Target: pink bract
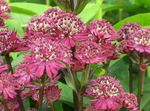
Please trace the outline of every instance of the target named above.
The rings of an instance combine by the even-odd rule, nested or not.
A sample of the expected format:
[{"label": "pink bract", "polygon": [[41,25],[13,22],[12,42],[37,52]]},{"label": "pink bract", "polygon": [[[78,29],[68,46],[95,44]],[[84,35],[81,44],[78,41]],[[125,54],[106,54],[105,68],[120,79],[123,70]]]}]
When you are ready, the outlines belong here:
[{"label": "pink bract", "polygon": [[1,73],[7,70],[8,68],[8,66],[6,65],[2,65],[3,61],[1,59],[0,61],[0,73]]},{"label": "pink bract", "polygon": [[12,74],[4,72],[3,71],[0,75],[0,95],[1,95],[5,98],[3,99],[7,99],[11,98],[11,99],[15,97],[16,95],[16,91],[14,91],[18,89],[17,88],[18,84],[16,80],[13,76]]}]

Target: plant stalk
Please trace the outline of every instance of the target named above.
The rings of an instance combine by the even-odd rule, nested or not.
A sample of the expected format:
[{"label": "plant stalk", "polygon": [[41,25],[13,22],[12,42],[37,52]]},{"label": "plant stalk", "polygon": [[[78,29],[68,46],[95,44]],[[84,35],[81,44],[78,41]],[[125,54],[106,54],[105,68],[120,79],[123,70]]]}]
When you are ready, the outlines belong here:
[{"label": "plant stalk", "polygon": [[[21,111],[25,111],[25,110],[22,99],[20,96],[20,92],[19,91],[15,91],[17,92],[17,96],[16,97],[19,104],[20,109]],[[11,64],[11,62],[9,54],[6,54],[5,57],[7,63],[9,67],[10,72],[13,74],[13,68]]]},{"label": "plant stalk", "polygon": [[77,93],[73,91],[73,95],[74,105],[74,110],[77,111],[82,111],[83,110],[82,107],[83,102],[83,98],[80,92],[77,92]]},{"label": "plant stalk", "polygon": [[132,93],[133,93],[133,64],[130,58],[129,60],[129,69],[128,67],[129,73],[129,92]]},{"label": "plant stalk", "polygon": [[44,86],[45,76],[43,75],[41,83],[42,85],[39,91],[39,104],[38,111],[42,111],[43,100],[44,96]]},{"label": "plant stalk", "polygon": [[46,0],[46,5],[49,6],[50,2],[50,0]]},{"label": "plant stalk", "polygon": [[51,105],[50,109],[51,111],[55,111],[54,104],[52,103],[50,103],[50,107]]},{"label": "plant stalk", "polygon": [[144,72],[140,70],[140,67],[139,70],[139,74],[138,87],[138,98],[137,96],[138,100],[139,109],[140,109],[141,99],[143,95],[144,84],[145,74],[145,70]]}]

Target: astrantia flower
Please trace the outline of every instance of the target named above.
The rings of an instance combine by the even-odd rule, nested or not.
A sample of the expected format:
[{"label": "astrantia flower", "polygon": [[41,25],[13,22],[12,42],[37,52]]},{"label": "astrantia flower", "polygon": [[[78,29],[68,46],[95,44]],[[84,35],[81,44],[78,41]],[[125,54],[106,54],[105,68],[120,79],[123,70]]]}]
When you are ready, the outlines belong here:
[{"label": "astrantia flower", "polygon": [[0,74],[0,95],[2,95],[5,99],[14,98],[16,95],[16,91],[15,90],[17,89],[17,85],[18,85],[16,80],[13,76],[13,75],[9,73],[4,72]]},{"label": "astrantia flower", "polygon": [[25,50],[25,46],[22,40],[20,40],[17,36],[15,31],[11,32],[10,32],[6,29],[4,29],[0,31],[0,55],[5,55],[9,53],[10,52],[14,52],[18,51]]},{"label": "astrantia flower", "polygon": [[46,87],[45,93],[47,100],[51,102],[52,103],[59,99],[60,98],[60,94],[61,90],[56,86],[51,86],[47,88]]},{"label": "astrantia flower", "polygon": [[123,91],[122,87],[119,82],[119,81],[114,78],[110,76],[104,76],[100,77],[94,80],[91,80],[87,86],[85,93],[86,95],[91,96],[95,98],[100,98],[109,99],[116,98],[120,97],[120,96]]},{"label": "astrantia flower", "polygon": [[[29,68],[31,68],[32,70],[33,66],[36,70],[36,76],[41,77],[45,72],[51,79],[55,79],[55,78],[57,75],[58,70],[64,67],[65,66],[61,63],[69,63],[70,61],[71,54],[71,50],[67,47],[64,45],[57,42],[55,42],[43,37],[39,38],[32,39],[32,40],[33,41],[29,42],[33,44],[29,44],[31,49],[31,55],[26,58],[30,63]],[[31,62],[32,60],[32,64]]]},{"label": "astrantia flower", "polygon": [[93,37],[94,35],[94,38],[93,38],[95,42],[102,44],[100,43],[105,42],[106,42],[114,40],[116,37],[116,33],[111,24],[105,20],[104,19],[102,20],[95,20],[90,23],[87,27],[88,31],[89,29],[90,35],[91,33]]},{"label": "astrantia flower", "polygon": [[102,57],[101,47],[97,44],[93,42],[89,41],[85,41],[87,42],[84,42],[77,46],[76,49],[75,57],[80,61],[84,63],[91,64],[92,63],[96,63],[101,62],[105,59]]},{"label": "astrantia flower", "polygon": [[8,6],[7,2],[3,1],[5,0],[0,0],[0,26],[3,26],[4,24],[3,18],[4,19],[8,19],[9,17],[10,16],[6,13],[10,12],[10,8]]},{"label": "astrantia flower", "polygon": [[51,22],[49,18],[44,16],[38,16],[31,19],[31,20],[26,27],[25,32],[26,37],[30,37],[30,36],[35,34],[33,33],[39,32],[46,33],[50,33],[51,29],[52,31],[51,26]]},{"label": "astrantia flower", "polygon": [[[32,69],[29,69],[30,61],[26,61],[26,59],[18,65],[16,69],[16,71],[14,75],[14,76],[18,78],[18,82],[19,84],[23,84],[23,85],[30,82],[31,80],[35,80],[36,78],[35,70],[37,70],[33,67]],[[30,59],[29,57],[28,59]]]},{"label": "astrantia flower", "polygon": [[86,36],[84,36],[85,27],[82,21],[74,15],[70,13],[65,13],[67,14],[61,14],[60,16],[53,20],[54,27],[50,30],[53,30],[53,33],[52,34],[55,40],[57,40],[62,43],[67,45],[68,46],[74,46],[76,41],[80,41],[86,38]]},{"label": "astrantia flower", "polygon": [[2,73],[2,72],[7,70],[8,68],[8,66],[6,65],[2,65],[2,60],[0,60],[0,73]]},{"label": "astrantia flower", "polygon": [[135,49],[135,50],[141,53],[146,53],[150,54],[150,28],[146,28],[139,30],[133,34],[132,35],[130,38],[131,40],[131,46],[129,46]]},{"label": "astrantia flower", "polygon": [[137,105],[138,105],[136,96],[133,94],[127,93],[123,93],[122,97],[121,98],[121,102],[123,106],[124,107],[128,109],[130,110],[128,111],[139,111],[137,107]]},{"label": "astrantia flower", "polygon": [[52,8],[48,9],[48,10],[44,12],[44,16],[48,17],[49,19],[53,19],[59,17],[61,13],[62,14],[63,14],[65,13],[60,10],[56,8]]},{"label": "astrantia flower", "polygon": [[128,39],[132,34],[140,29],[141,29],[140,25],[139,25],[135,23],[126,23],[128,24],[124,24],[118,31],[118,40],[120,41],[121,40]]}]

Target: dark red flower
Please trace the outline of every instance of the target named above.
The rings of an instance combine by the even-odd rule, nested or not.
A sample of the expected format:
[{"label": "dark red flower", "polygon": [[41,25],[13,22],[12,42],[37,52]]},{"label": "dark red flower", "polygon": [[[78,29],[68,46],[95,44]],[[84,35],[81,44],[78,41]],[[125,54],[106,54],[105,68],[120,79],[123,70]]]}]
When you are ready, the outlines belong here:
[{"label": "dark red flower", "polygon": [[53,32],[53,34],[51,34],[55,40],[57,40],[62,43],[67,45],[68,46],[74,46],[76,41],[86,40],[85,39],[86,37],[84,31],[85,31],[85,27],[82,21],[74,15],[70,13],[64,13],[66,14],[62,14],[58,17],[54,19],[53,18],[53,23],[54,27],[51,29]]},{"label": "dark red flower", "polygon": [[[25,59],[30,62],[30,65],[28,65],[29,69],[34,67],[35,70],[36,68],[36,72],[35,72],[37,77],[40,77],[46,72],[48,76],[52,79],[53,79],[57,76],[58,70],[64,67],[63,63],[69,63],[70,61],[71,55],[72,57],[71,50],[69,48],[64,45],[57,42],[51,41],[51,40],[44,37],[44,34],[43,36],[39,38],[39,37],[32,39],[29,45],[31,53],[32,54]],[[31,62],[32,60],[32,64]]]},{"label": "dark red flower", "polygon": [[51,28],[51,22],[49,18],[44,16],[38,16],[33,18],[32,18],[26,27],[25,32],[25,36],[31,38],[30,36],[33,35],[38,32],[38,33],[41,32],[45,34],[48,33],[46,34],[51,33],[52,28],[51,30],[52,26]]},{"label": "dark red flower", "polygon": [[91,41],[87,41],[85,42],[84,42],[77,46],[76,49],[75,57],[80,61],[83,63],[92,64],[104,61],[104,57],[102,56],[102,52],[101,47],[97,44]]},{"label": "dark red flower", "polygon": [[3,1],[5,0],[0,0],[0,26],[4,26],[4,20],[2,19],[8,19],[9,17],[10,16],[6,13],[10,12],[10,8],[8,6],[7,2]]},{"label": "dark red flower", "polygon": [[90,23],[87,27],[87,28],[90,32],[91,35],[88,35],[93,38],[94,41],[100,44],[102,44],[104,42],[108,42],[114,40],[116,37],[116,33],[113,27],[110,23],[103,19],[101,20],[95,20]]},{"label": "dark red flower", "polygon": [[17,36],[15,31],[11,32],[10,32],[6,29],[4,29],[0,31],[0,55],[5,55],[9,53],[10,52],[14,52],[21,51],[26,49],[25,46],[24,42],[22,41],[24,40],[19,39]]},{"label": "dark red flower", "polygon": [[135,23],[126,23],[128,24],[124,24],[118,31],[118,38],[119,42],[121,40],[127,39],[134,33],[140,29],[141,29],[140,25],[139,25]]},{"label": "dark red flower", "polygon": [[131,42],[131,46],[130,47],[135,49],[137,52],[150,54],[150,28],[146,28],[139,30],[133,34],[132,35],[130,38]]},{"label": "dark red flower", "polygon": [[133,94],[127,93],[123,93],[121,99],[121,101],[122,105],[126,108],[130,110],[128,111],[139,111],[137,107],[138,105],[136,96]]}]

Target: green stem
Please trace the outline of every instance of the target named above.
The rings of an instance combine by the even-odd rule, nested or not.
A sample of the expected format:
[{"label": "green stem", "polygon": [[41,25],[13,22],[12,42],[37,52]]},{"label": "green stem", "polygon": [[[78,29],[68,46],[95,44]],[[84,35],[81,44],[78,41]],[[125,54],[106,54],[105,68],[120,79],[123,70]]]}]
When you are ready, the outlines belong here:
[{"label": "green stem", "polygon": [[139,109],[140,109],[141,100],[143,93],[144,86],[145,72],[141,71],[139,67],[139,74],[138,87],[138,95],[137,99],[138,97],[138,101]]},{"label": "green stem", "polygon": [[82,75],[81,84],[81,88],[82,88],[87,84],[89,77],[89,75],[91,67],[90,65],[87,65],[85,71],[86,72]]},{"label": "green stem", "polygon": [[76,93],[76,92],[73,91],[73,96],[74,106],[74,110],[77,111],[82,111],[83,110],[82,106],[83,102],[83,97],[80,92],[80,91]]},{"label": "green stem", "polygon": [[44,74],[41,80],[41,83],[42,85],[39,91],[39,104],[38,111],[42,111],[43,100],[44,96],[44,86],[45,76]]},{"label": "green stem", "polygon": [[[20,109],[21,111],[25,111],[25,110],[22,99],[20,96],[20,92],[19,91],[15,91],[17,92],[17,100],[19,104]],[[5,57],[7,63],[9,67],[9,69],[13,75],[13,67],[12,67],[10,58],[9,54],[6,54]]]},{"label": "green stem", "polygon": [[3,97],[2,96],[2,100],[1,101],[4,107],[5,111],[10,111],[8,107],[7,103]]},{"label": "green stem", "polygon": [[55,111],[54,104],[52,103],[50,103],[50,109],[51,111]]},{"label": "green stem", "polygon": [[46,5],[49,6],[50,2],[50,0],[46,0]]},{"label": "green stem", "polygon": [[132,93],[133,93],[133,64],[130,58],[129,60],[129,69],[128,67],[129,73],[129,92]]}]

